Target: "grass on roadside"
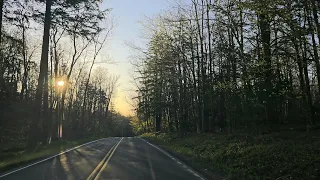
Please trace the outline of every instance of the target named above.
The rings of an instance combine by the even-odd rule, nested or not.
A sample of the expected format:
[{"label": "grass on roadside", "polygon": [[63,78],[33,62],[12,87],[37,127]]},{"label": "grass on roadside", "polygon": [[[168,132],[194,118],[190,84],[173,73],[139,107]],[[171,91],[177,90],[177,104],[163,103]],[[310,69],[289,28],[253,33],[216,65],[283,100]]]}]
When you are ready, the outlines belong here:
[{"label": "grass on roadside", "polygon": [[177,134],[155,133],[148,133],[141,136],[167,149],[189,158],[199,163],[204,167],[212,171],[217,171],[224,174],[227,179],[260,180],[291,180],[295,179],[304,180],[320,179],[320,131],[316,132],[285,132],[266,135],[255,136],[247,135],[241,135],[193,134],[183,137],[178,136]]},{"label": "grass on roadside", "polygon": [[54,155],[66,150],[77,146],[100,138],[96,137],[89,137],[91,138],[87,138],[79,140],[65,140],[55,141],[50,144],[51,145],[42,146],[38,147],[35,151],[31,152],[28,152],[23,149],[25,148],[14,148],[18,151],[14,151],[9,152],[11,147],[4,147],[0,153],[0,172],[4,172],[5,171],[27,163],[47,157]]}]

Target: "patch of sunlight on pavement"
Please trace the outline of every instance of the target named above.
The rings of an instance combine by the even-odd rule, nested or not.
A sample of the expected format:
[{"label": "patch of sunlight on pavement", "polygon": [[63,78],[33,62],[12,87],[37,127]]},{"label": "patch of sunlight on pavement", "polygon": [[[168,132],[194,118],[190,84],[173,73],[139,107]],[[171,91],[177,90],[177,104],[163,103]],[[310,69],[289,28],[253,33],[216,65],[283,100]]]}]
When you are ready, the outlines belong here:
[{"label": "patch of sunlight on pavement", "polygon": [[60,162],[65,172],[68,172],[70,170],[67,160],[67,156],[65,154],[61,154],[63,155],[60,155]]},{"label": "patch of sunlight on pavement", "polygon": [[130,141],[129,144],[130,147],[133,147],[134,145],[132,141]]}]

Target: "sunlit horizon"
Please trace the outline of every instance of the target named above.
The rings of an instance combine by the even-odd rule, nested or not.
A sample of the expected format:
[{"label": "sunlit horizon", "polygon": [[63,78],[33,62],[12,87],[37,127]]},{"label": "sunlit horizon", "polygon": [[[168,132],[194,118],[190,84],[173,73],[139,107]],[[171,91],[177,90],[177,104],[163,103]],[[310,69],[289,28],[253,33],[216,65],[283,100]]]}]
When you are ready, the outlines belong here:
[{"label": "sunlit horizon", "polygon": [[132,59],[131,56],[135,53],[125,44],[130,43],[140,46],[146,46],[142,35],[144,28],[139,22],[144,21],[146,17],[150,18],[156,16],[168,7],[168,1],[150,0],[141,0],[135,1],[131,0],[125,1],[109,0],[103,2],[103,8],[112,8],[111,14],[114,19],[116,25],[113,30],[110,39],[107,43],[104,54],[107,54],[111,58],[114,63],[104,65],[112,75],[119,75],[119,80],[116,93],[113,100],[115,110],[125,116],[130,116],[134,115],[133,108],[130,102],[132,97],[131,95],[134,88],[132,84],[132,77],[131,77],[133,69],[131,63]]}]

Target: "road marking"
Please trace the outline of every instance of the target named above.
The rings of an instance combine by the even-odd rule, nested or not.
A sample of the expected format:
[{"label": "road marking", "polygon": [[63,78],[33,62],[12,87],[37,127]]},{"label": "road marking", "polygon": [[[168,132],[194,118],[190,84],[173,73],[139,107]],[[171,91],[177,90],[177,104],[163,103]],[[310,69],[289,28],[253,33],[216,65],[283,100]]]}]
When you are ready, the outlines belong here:
[{"label": "road marking", "polygon": [[117,143],[115,143],[107,153],[101,161],[91,173],[86,180],[90,180],[94,178],[94,177],[97,173],[106,160],[109,156],[114,148],[116,147]]},{"label": "road marking", "polygon": [[155,145],[150,143],[147,141],[141,138],[138,138],[142,140],[146,143],[155,148],[169,157],[184,168],[188,171],[192,173],[195,176],[202,180],[206,180],[206,178],[205,178],[196,172],[190,167],[187,165],[183,163],[179,160],[168,153],[162,149]]},{"label": "road marking", "polygon": [[107,160],[102,167],[99,172],[94,179],[95,180],[99,179],[100,176],[102,172],[106,167],[111,158],[116,150],[123,139],[123,136],[121,139],[112,151]]},{"label": "road marking", "polygon": [[0,175],[0,178],[2,178],[11,174],[19,171],[30,167],[38,164],[43,162],[54,158],[61,155],[73,150],[74,150],[83,146],[88,145],[95,142],[106,139],[108,138],[103,138],[101,139],[100,139],[86,143],[73,148],[69,149],[58,154],[47,158],[36,162],[20,168],[7,173],[2,175]]},{"label": "road marking", "polygon": [[152,180],[156,180],[155,175],[152,164],[150,157],[149,150],[148,146],[147,149],[147,155],[148,163],[150,167],[151,174],[152,178]]}]

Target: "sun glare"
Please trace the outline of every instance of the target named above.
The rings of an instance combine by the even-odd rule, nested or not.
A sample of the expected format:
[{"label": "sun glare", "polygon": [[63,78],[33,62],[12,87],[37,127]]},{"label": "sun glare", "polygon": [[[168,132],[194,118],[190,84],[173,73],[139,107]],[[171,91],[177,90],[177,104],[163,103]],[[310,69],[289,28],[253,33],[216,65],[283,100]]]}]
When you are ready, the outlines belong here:
[{"label": "sun glare", "polygon": [[58,80],[57,85],[61,87],[64,86],[65,81],[64,83],[64,81],[59,81]]}]

